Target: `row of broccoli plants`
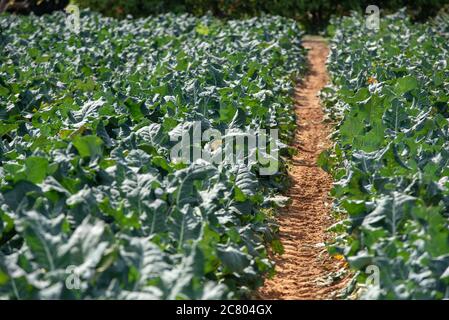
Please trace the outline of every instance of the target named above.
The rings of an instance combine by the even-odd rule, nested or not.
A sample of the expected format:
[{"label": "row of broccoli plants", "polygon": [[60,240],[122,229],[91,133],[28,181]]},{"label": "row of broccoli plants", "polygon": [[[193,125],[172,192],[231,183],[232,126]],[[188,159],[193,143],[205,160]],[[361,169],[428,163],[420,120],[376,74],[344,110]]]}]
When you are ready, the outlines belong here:
[{"label": "row of broccoli plants", "polygon": [[[286,146],[296,125],[291,96],[294,80],[305,67],[300,28],[293,20],[269,16],[243,20],[220,21],[208,16],[198,18],[188,15],[167,14],[141,19],[117,20],[82,10],[78,30],[71,28],[65,13],[40,16],[2,15],[0,21],[0,298],[13,299],[111,299],[217,299],[242,297],[261,284],[263,277],[274,270],[266,251],[267,244],[279,249],[279,243],[273,235],[270,211],[280,201],[274,195],[286,184],[283,156],[289,155]],[[261,176],[262,163],[251,161],[245,165],[215,157],[216,152],[222,151],[221,141],[201,141],[199,146],[187,141],[186,151],[200,147],[203,153],[219,161],[175,161],[170,155],[184,133],[197,130],[201,133],[211,129],[225,136],[244,137],[248,132],[276,128],[280,140],[267,149],[259,146],[251,151],[272,161],[279,170],[270,175]],[[276,149],[281,154],[273,160],[267,154]]]},{"label": "row of broccoli plants", "polygon": [[449,65],[449,20],[444,15],[427,24],[412,24],[403,11],[380,19],[380,30],[366,30],[364,17],[358,14],[334,20],[329,30],[333,35],[328,65],[332,83],[320,93],[329,118],[336,123],[334,148],[321,155],[320,164],[332,173],[335,183],[332,194],[335,198],[335,212],[343,219],[330,229],[339,234],[331,248],[333,252],[343,254],[351,267],[356,271],[357,297],[375,299],[449,299]]}]

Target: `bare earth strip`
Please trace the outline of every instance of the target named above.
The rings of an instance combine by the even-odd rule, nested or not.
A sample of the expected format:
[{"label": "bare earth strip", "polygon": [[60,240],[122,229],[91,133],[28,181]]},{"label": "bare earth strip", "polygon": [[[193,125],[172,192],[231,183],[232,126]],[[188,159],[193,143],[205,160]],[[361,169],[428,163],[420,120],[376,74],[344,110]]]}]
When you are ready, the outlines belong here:
[{"label": "bare earth strip", "polygon": [[305,80],[298,85],[295,91],[296,99],[296,110],[298,121],[298,129],[296,133],[295,146],[298,150],[298,154],[294,157],[289,171],[292,181],[292,186],[287,194],[292,200],[292,204],[279,215],[280,235],[285,251],[283,255],[275,257],[276,269],[275,278],[267,280],[258,293],[260,299],[332,299],[343,286],[345,281],[335,281],[334,276],[343,266],[343,262],[329,256],[323,244],[328,236],[326,230],[333,222],[330,215],[331,201],[329,194],[332,184],[331,176],[316,165],[319,154],[332,145],[329,136],[332,128],[323,122],[324,113],[321,108],[318,93],[326,85],[328,78],[325,64],[328,53],[328,48],[325,42],[320,40],[306,40],[303,45],[309,49],[308,57],[310,70]]}]

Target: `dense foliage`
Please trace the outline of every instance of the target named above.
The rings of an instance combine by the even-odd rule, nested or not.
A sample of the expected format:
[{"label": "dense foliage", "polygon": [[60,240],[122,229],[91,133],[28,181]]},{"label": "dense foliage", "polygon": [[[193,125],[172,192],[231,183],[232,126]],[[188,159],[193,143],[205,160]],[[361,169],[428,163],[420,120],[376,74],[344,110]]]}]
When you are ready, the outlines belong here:
[{"label": "dense foliage", "polygon": [[[207,16],[199,18],[169,14],[142,19],[121,21],[82,11],[80,34],[74,33],[67,27],[63,13],[41,16],[1,16],[0,24],[0,297],[18,299],[41,298],[119,298],[202,299],[238,297],[260,284],[262,276],[273,270],[264,245],[271,242],[278,249],[279,245],[272,236],[268,212],[279,198],[269,196],[284,185],[284,173],[259,178],[256,164],[245,166],[226,163],[215,165],[200,161],[189,164],[172,162],[169,158],[170,150],[176,142],[170,141],[171,136],[199,121],[204,129],[232,130],[236,136],[250,129],[279,128],[282,141],[287,142],[292,135],[295,122],[290,95],[294,75],[304,67],[301,31],[293,20],[269,16],[247,20],[222,22]],[[206,141],[201,147],[208,151]]]},{"label": "dense foliage", "polygon": [[5,12],[11,12],[23,14],[28,14],[32,12],[37,15],[41,15],[43,14],[50,13],[57,10],[62,10],[69,4],[70,0],[0,0],[0,13]]},{"label": "dense foliage", "polygon": [[322,29],[327,25],[331,16],[336,15],[349,14],[351,10],[363,12],[368,5],[377,5],[384,11],[394,11],[405,6],[409,7],[409,14],[418,19],[422,19],[435,14],[444,4],[448,4],[449,0],[382,0],[378,1],[364,0],[344,0],[338,1],[324,0],[218,0],[130,0],[76,0],[75,2],[81,5],[114,17],[124,17],[128,14],[135,16],[142,16],[169,11],[180,12],[188,12],[198,15],[202,15],[211,12],[218,17],[237,18],[259,15],[265,13],[293,18],[299,21],[310,31]]},{"label": "dense foliage", "polygon": [[431,24],[411,24],[403,11],[395,15],[381,19],[381,29],[377,32],[366,30],[364,26],[365,21],[361,15],[335,20],[332,29],[336,33],[331,43],[331,53],[328,64],[333,84],[321,93],[332,118],[339,121],[335,135],[336,144],[333,152],[322,156],[322,165],[332,171],[336,182],[333,192],[338,210],[347,214],[349,218],[334,226],[333,231],[347,231],[350,236],[337,238],[336,249],[342,249],[350,265],[361,272],[358,281],[363,284],[366,279],[366,268],[371,265],[377,267],[380,272],[379,285],[368,285],[362,297],[396,299],[449,298],[449,81],[449,18],[441,17]]}]

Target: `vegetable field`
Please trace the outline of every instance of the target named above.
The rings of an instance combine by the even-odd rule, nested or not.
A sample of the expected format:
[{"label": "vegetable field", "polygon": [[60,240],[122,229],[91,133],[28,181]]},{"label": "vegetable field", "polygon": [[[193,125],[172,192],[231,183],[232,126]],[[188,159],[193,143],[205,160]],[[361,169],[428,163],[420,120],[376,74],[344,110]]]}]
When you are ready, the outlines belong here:
[{"label": "vegetable field", "polygon": [[[216,165],[199,160],[191,163],[171,161],[169,152],[178,141],[172,139],[199,122],[203,131],[211,128],[237,136],[251,130],[278,128],[280,141],[270,145],[285,155],[295,127],[291,93],[295,79],[305,67],[304,49],[300,46],[302,31],[293,20],[268,16],[246,20],[222,22],[212,17],[195,18],[191,16],[168,14],[142,19],[120,21],[82,10],[79,34],[68,30],[63,12],[41,17],[2,15],[0,22],[0,297],[8,299],[82,299],[87,298],[214,299],[244,297],[262,282],[263,276],[273,271],[264,245],[280,248],[275,236],[270,211],[278,201],[274,195],[285,186],[285,171],[281,157],[278,174],[260,177],[257,163],[242,165],[221,161]],[[214,149],[206,142],[199,146],[187,146],[212,153]],[[268,150],[256,149],[259,157]]]},{"label": "vegetable field", "polygon": [[333,227],[342,235],[336,239],[335,249],[345,255],[351,267],[360,271],[358,282],[365,283],[367,275],[364,270],[369,266],[380,271],[377,285],[365,286],[362,297],[374,299],[449,299],[449,183],[449,124],[448,119],[449,81],[448,53],[449,47],[449,19],[443,15],[426,24],[411,24],[403,11],[394,15],[382,18],[379,32],[368,32],[363,28],[364,18],[357,15],[336,20],[330,30],[334,33],[328,65],[333,84],[321,93],[330,115],[339,122],[334,137],[336,142],[334,151],[322,156],[322,165],[332,172],[336,182],[333,191],[338,211],[346,213],[349,217]]},{"label": "vegetable field", "polygon": [[[407,1],[397,1],[382,8],[372,5],[362,12],[348,12],[366,3],[316,1],[314,5],[299,1],[135,1],[72,1],[64,10],[41,15],[34,9],[42,4],[62,7],[69,1],[0,1],[0,300],[60,299],[179,300],[272,299],[449,299],[449,14],[445,14],[444,1],[420,2],[414,7]],[[192,308],[183,302],[180,314],[209,313],[207,306]],[[304,33],[319,30],[336,13],[320,36]],[[391,14],[405,3],[408,7]]]}]

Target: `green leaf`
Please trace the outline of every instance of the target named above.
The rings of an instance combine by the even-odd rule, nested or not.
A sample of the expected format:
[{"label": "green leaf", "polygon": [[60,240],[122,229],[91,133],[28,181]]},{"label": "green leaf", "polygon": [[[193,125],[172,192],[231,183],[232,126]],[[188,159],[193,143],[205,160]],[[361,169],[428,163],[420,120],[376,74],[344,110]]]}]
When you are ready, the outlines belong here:
[{"label": "green leaf", "polygon": [[45,178],[48,172],[49,164],[47,159],[42,157],[35,157],[34,156],[27,158],[25,161],[25,170],[26,180],[30,181],[37,184],[37,183],[41,183]]},{"label": "green leaf", "polygon": [[103,142],[99,137],[91,135],[87,135],[89,136],[77,136],[73,139],[73,143],[81,157],[89,157],[94,158],[102,155],[102,148]]},{"label": "green leaf", "polygon": [[250,261],[247,255],[239,250],[231,246],[226,246],[218,245],[217,248],[217,253],[224,266],[230,270],[231,272],[235,272],[240,273],[249,265]]},{"label": "green leaf", "polygon": [[0,123],[0,137],[1,137],[6,134],[13,130],[17,129],[18,127],[18,125],[16,124],[10,124]]},{"label": "green leaf", "polygon": [[198,34],[206,36],[209,34],[209,29],[206,25],[202,24],[198,24],[200,25],[197,25],[195,29]]},{"label": "green leaf", "polygon": [[419,84],[417,80],[417,79],[412,76],[405,76],[407,77],[400,78],[396,80],[395,89],[396,93],[401,94],[403,94],[407,92],[417,88]]}]

